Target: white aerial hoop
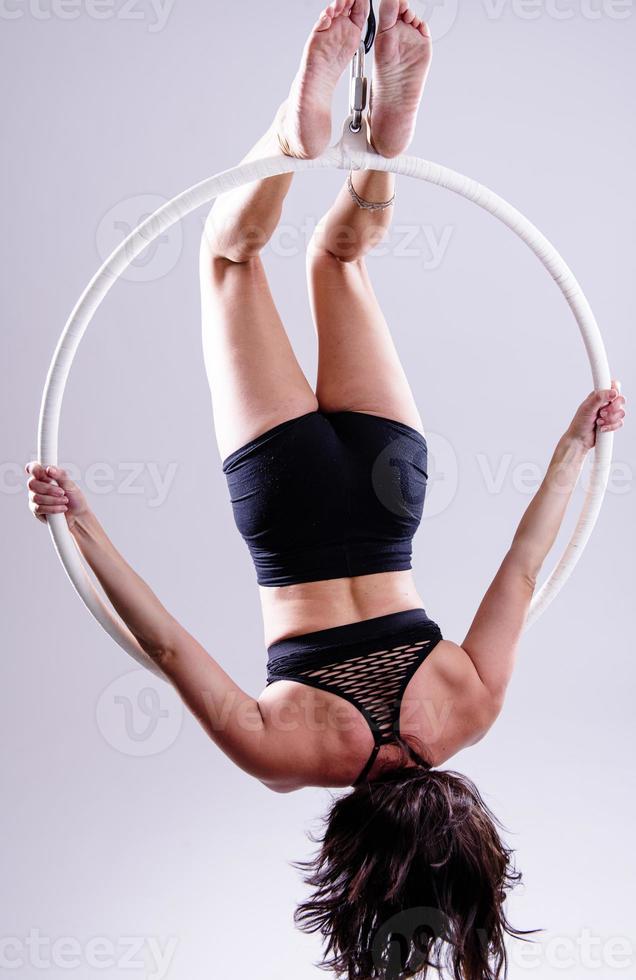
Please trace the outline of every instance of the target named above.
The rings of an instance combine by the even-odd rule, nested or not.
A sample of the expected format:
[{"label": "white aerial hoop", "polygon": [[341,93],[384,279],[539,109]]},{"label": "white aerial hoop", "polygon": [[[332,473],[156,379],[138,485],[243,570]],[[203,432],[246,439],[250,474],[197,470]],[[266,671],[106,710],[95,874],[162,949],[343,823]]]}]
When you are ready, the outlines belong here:
[{"label": "white aerial hoop", "polygon": [[[611,378],[607,356],[596,318],[574,274],[546,237],[520,212],[488,188],[459,173],[434,163],[408,155],[387,159],[370,150],[363,127],[353,125],[360,107],[352,103],[352,113],[346,121],[340,141],[315,160],[302,160],[279,156],[253,161],[215,175],[184,191],[147,218],[114,250],[89,283],[69,317],[55,351],[44,388],[38,431],[38,458],[45,467],[58,465],[59,422],[65,388],[78,346],[97,309],[119,277],[148,245],[188,214],[222,194],[250,182],[277,175],[316,169],[372,169],[417,178],[446,188],[481,206],[508,226],[534,252],[561,290],[577,321],[590,364],[594,388],[610,388]],[[572,537],[560,561],[534,597],[526,627],[532,624],[554,599],[575,568],[596,524],[606,491],[612,459],[613,433],[599,433],[583,509]],[[142,649],[132,633],[96,589],[62,515],[50,515],[47,520],[57,553],[76,591],[97,621],[126,652],[148,669],[161,676],[160,671]],[[360,73],[354,80],[360,82]]]}]

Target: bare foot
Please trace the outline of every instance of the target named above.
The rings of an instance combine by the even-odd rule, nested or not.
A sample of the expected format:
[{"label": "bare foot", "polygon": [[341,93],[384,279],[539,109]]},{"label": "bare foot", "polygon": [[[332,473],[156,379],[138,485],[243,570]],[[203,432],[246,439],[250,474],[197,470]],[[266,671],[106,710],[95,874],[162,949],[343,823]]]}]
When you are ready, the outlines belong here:
[{"label": "bare foot", "polygon": [[374,70],[369,118],[372,144],[378,153],[386,157],[394,157],[404,152],[412,138],[418,109],[432,56],[432,41],[427,25],[409,9],[408,0],[381,0],[378,21],[378,32],[375,43]]},{"label": "bare foot", "polygon": [[333,92],[343,72],[351,61],[359,45],[368,14],[369,0],[335,0],[322,13],[307,42],[299,70],[293,82],[288,99],[281,108],[277,122],[278,140],[283,153],[294,157],[313,158],[321,154],[327,147],[331,134],[331,109]]}]

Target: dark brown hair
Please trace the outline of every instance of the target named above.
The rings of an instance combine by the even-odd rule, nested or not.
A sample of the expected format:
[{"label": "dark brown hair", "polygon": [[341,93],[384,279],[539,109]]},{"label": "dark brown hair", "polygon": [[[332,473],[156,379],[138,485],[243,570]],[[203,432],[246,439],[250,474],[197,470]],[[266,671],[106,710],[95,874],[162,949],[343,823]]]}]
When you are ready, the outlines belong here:
[{"label": "dark brown hair", "polygon": [[320,932],[326,941],[324,967],[349,980],[400,980],[426,976],[428,969],[446,968],[455,980],[495,980],[506,975],[505,933],[518,939],[530,934],[511,927],[502,908],[508,891],[522,879],[512,864],[512,853],[499,838],[498,823],[472,782],[456,772],[417,768],[399,768],[336,799],[325,818],[325,835],[313,839],[322,845],[314,859],[297,865],[305,872],[305,881],[315,889],[310,898],[299,906],[294,920],[306,932]]}]

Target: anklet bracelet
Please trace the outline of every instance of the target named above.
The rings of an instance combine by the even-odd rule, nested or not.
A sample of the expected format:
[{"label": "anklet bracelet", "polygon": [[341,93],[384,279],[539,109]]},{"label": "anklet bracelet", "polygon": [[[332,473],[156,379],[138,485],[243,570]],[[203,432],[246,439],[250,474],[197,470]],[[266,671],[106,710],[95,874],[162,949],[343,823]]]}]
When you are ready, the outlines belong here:
[{"label": "anklet bracelet", "polygon": [[393,205],[395,200],[395,192],[389,201],[383,202],[369,202],[359,196],[353,187],[351,171],[347,180],[347,188],[354,202],[359,208],[374,211],[381,211],[386,209]]}]

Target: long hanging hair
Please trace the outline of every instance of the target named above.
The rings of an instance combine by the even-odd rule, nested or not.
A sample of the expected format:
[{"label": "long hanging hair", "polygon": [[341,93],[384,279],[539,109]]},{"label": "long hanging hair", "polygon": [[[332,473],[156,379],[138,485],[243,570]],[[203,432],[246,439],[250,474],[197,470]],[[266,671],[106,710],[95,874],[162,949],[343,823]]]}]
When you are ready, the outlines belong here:
[{"label": "long hanging hair", "polygon": [[498,822],[470,779],[456,772],[419,767],[396,769],[335,799],[326,817],[324,835],[312,839],[321,846],[313,860],[297,863],[314,893],[296,909],[295,922],[305,932],[323,934],[325,949],[324,968],[347,980],[401,980],[427,977],[428,971],[446,969],[453,980],[496,980],[507,975],[507,957],[504,942],[506,934],[519,940],[538,930],[520,931],[510,925],[503,907],[508,892],[522,879],[512,862],[512,853],[501,840]]}]

